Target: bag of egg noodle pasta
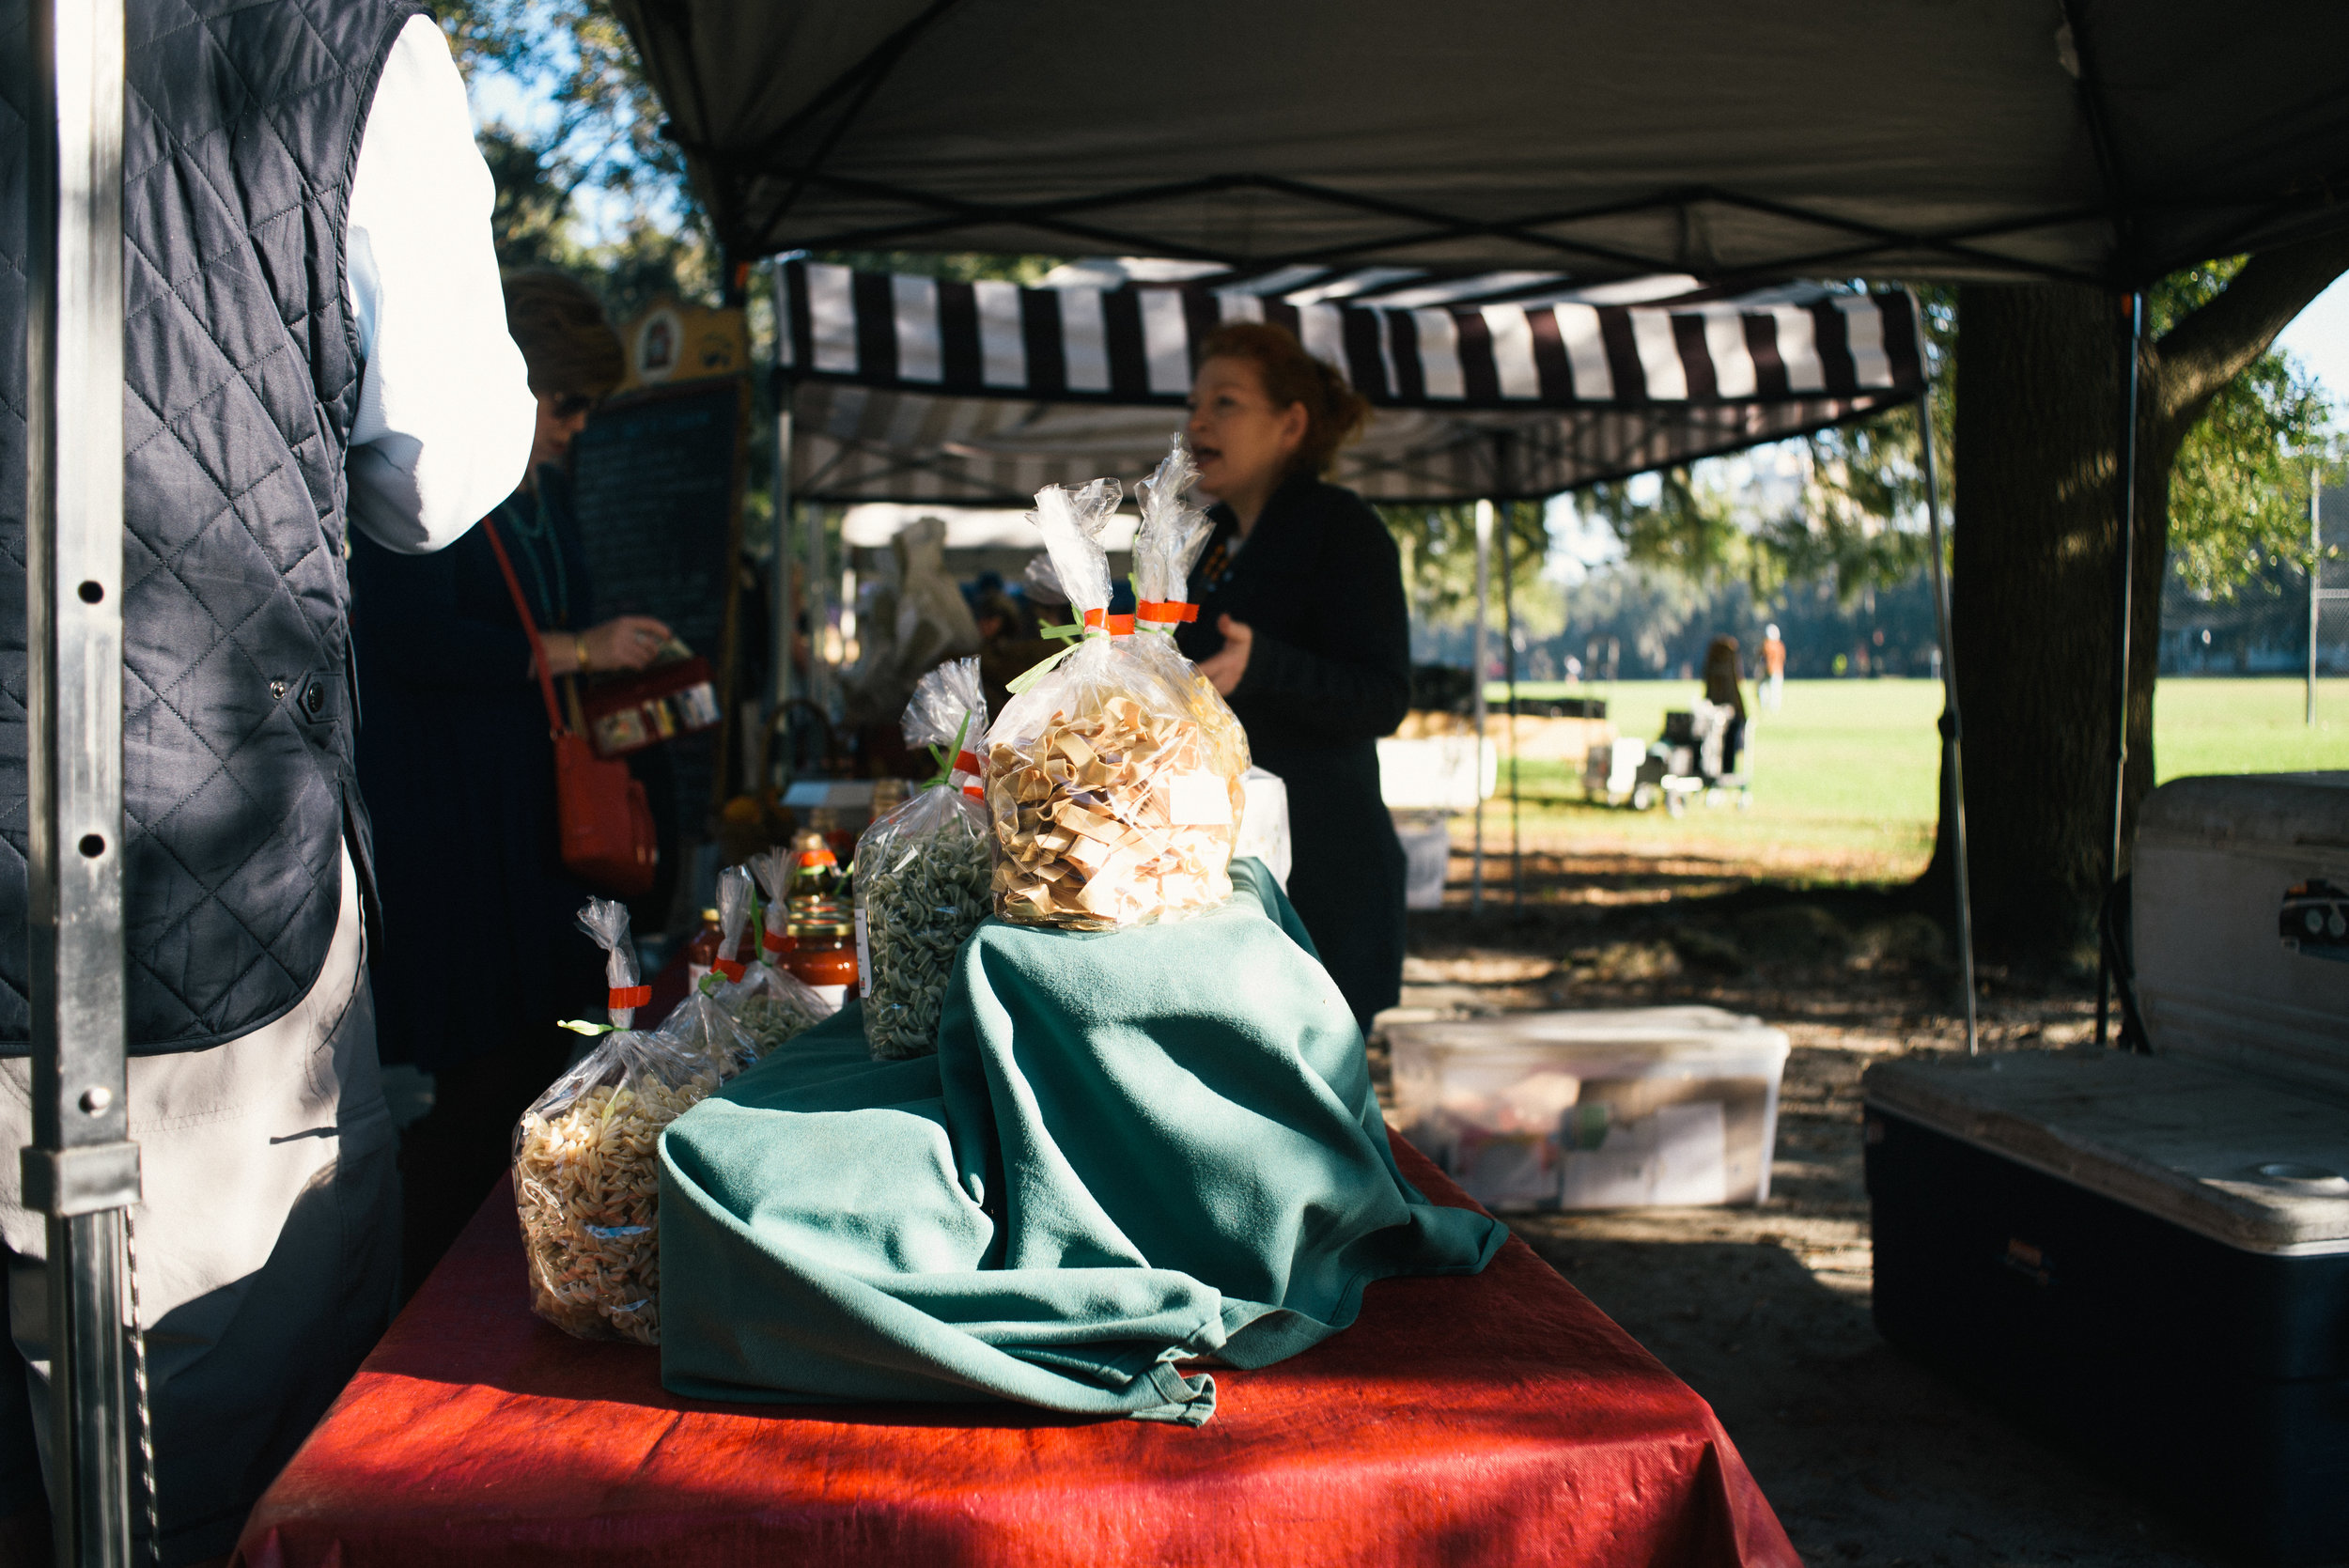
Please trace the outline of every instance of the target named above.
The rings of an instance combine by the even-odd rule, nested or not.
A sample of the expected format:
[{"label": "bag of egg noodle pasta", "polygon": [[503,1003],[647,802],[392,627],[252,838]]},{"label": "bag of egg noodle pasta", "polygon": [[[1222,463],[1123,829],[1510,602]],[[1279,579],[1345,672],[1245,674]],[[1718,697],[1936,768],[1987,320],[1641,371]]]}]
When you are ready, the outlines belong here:
[{"label": "bag of egg noodle pasta", "polygon": [[1034,520],[1081,626],[1075,646],[1019,678],[1014,696],[987,736],[987,798],[999,852],[993,880],[996,912],[1008,922],[1109,930],[1219,906],[1232,892],[1227,868],[1243,801],[1237,760],[1203,719],[1195,685],[1151,659],[1136,658],[1112,641],[1109,620],[1110,573],[1099,534],[1120,500],[1117,481],[1100,478],[1077,490],[1052,485],[1038,492]]}]

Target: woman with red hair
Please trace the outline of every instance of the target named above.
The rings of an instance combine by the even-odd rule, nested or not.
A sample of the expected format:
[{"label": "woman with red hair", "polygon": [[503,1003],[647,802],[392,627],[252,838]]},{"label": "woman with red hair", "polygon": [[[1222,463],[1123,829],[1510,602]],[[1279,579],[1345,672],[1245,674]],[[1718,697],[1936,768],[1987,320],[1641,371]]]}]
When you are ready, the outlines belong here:
[{"label": "woman with red hair", "polygon": [[1268,323],[1229,323],[1207,336],[1194,382],[1189,434],[1216,525],[1189,585],[1201,614],[1177,639],[1242,720],[1255,763],[1283,777],[1289,794],[1294,860],[1287,891],[1321,957],[1366,1035],[1376,1013],[1397,1001],[1405,939],[1405,857],[1381,798],[1376,739],[1395,730],[1408,707],[1408,620],[1397,550],[1378,516],[1356,494],[1322,480],[1337,450],[1364,423],[1369,407],[1334,368],[1310,355],[1286,329]]}]

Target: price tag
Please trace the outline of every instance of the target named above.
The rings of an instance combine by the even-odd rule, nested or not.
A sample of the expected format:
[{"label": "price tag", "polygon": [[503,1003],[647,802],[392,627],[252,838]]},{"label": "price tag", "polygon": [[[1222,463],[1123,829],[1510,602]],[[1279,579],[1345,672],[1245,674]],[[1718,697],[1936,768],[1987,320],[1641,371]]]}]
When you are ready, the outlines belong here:
[{"label": "price tag", "polygon": [[854,910],[854,930],[858,962],[858,986],[860,999],[869,999],[872,987],[872,964],[870,956],[865,909],[861,905]]}]

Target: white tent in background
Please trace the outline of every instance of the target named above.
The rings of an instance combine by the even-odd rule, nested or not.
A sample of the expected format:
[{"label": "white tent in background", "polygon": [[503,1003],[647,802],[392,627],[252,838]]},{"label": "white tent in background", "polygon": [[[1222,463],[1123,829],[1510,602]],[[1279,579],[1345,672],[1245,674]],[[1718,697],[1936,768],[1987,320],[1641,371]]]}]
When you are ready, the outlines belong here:
[{"label": "white tent in background", "polygon": [[[1485,672],[1493,502],[1548,495],[1878,414],[1921,397],[1927,379],[1913,300],[1903,290],[1859,292],[1797,284],[1724,293],[1680,274],[1584,287],[1555,272],[1444,275],[1409,268],[1283,268],[1268,273],[1205,272],[1167,262],[1081,264],[1038,287],[861,272],[794,258],[776,268],[777,394],[792,503],[848,504],[842,544],[870,550],[926,505],[969,507],[951,524],[968,544],[1019,538],[1027,502],[1044,485],[1147,473],[1181,424],[1201,342],[1225,321],[1277,321],[1340,369],[1375,408],[1365,434],[1341,451],[1332,478],[1377,503],[1478,503],[1477,672]],[[1484,681],[1473,683],[1477,753],[1467,772],[1472,800],[1486,770]],[[1472,855],[1475,902],[1485,895],[1482,809]],[[789,505],[778,507],[778,551],[789,551]],[[1514,862],[1517,770],[1509,769]],[[812,555],[808,581],[826,580]]]}]

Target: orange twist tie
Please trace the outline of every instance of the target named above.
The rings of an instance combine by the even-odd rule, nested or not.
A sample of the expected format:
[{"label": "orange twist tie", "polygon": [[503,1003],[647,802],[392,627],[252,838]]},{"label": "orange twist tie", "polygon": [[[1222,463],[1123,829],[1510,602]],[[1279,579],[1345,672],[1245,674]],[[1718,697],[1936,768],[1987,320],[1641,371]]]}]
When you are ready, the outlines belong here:
[{"label": "orange twist tie", "polygon": [[1082,624],[1087,629],[1100,629],[1108,627],[1107,614],[1105,609],[1090,609],[1083,612]]},{"label": "orange twist tie", "polygon": [[781,953],[792,951],[796,940],[786,935],[770,929],[762,932],[761,939],[762,948],[768,953]]},{"label": "orange twist tie", "polygon": [[631,986],[608,988],[608,1008],[614,1010],[628,1010],[648,1005],[651,1000],[652,988],[647,983]]},{"label": "orange twist tie", "polygon": [[713,961],[713,969],[723,975],[730,981],[738,982],[741,980],[745,971],[746,966],[742,961],[721,957]]},{"label": "orange twist tie", "polygon": [[1107,617],[1109,629],[1112,637],[1131,635],[1134,631],[1135,616],[1130,614],[1113,614]]},{"label": "orange twist tie", "polygon": [[1183,601],[1141,601],[1136,609],[1141,620],[1164,624],[1195,622],[1199,607],[1194,603]]},{"label": "orange twist tie", "polygon": [[954,765],[955,771],[969,776],[961,787],[961,793],[973,799],[984,800],[985,792],[981,782],[982,765],[978,756],[968,749],[957,753]]}]

